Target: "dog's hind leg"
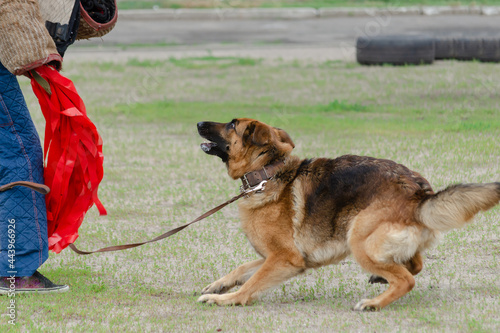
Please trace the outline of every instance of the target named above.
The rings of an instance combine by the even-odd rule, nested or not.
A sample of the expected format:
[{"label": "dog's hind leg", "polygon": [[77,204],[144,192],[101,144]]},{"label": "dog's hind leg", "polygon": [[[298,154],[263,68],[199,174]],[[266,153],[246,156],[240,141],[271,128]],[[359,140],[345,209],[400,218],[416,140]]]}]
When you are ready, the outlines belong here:
[{"label": "dog's hind leg", "polygon": [[371,275],[368,282],[371,284],[388,284],[387,280],[379,276],[375,275]]},{"label": "dog's hind leg", "polygon": [[294,276],[301,273],[306,269],[301,257],[299,261],[281,258],[274,256],[270,256],[265,261],[261,267],[255,273],[238,291],[224,295],[210,294],[202,295],[198,300],[198,302],[221,305],[246,305],[253,301],[263,291],[279,284]]},{"label": "dog's hind leg", "polygon": [[[413,277],[405,267],[394,263],[392,264],[388,264],[372,263],[369,268],[372,272],[376,271],[376,274],[383,277],[389,284],[389,288],[380,295],[372,299],[363,299],[355,305],[354,310],[361,311],[372,311],[381,309],[408,293],[414,287],[415,281]],[[365,269],[369,269],[366,266]]]},{"label": "dog's hind leg", "polygon": [[240,266],[222,278],[212,283],[204,288],[201,293],[204,294],[222,294],[226,292],[235,286],[244,284],[262,265],[266,259],[260,259],[250,262],[246,263]]},{"label": "dog's hind leg", "polygon": [[[423,266],[423,259],[420,253],[418,252],[417,252],[414,257],[409,260],[409,261],[405,263],[405,266],[411,274],[415,276],[416,275],[422,270]],[[372,284],[377,284],[375,283],[384,284],[388,284],[387,280],[379,276],[375,275],[371,275],[369,279],[369,283]]]},{"label": "dog's hind leg", "polygon": [[422,270],[423,266],[423,260],[422,255],[418,251],[406,264],[405,262],[405,266],[411,274],[415,276],[416,275]]},{"label": "dog's hind leg", "polygon": [[[353,231],[352,235],[349,241],[352,253],[359,264],[366,270],[386,280],[389,284],[388,289],[380,295],[372,299],[364,299],[355,305],[354,310],[361,311],[372,311],[381,309],[408,293],[415,286],[415,281],[412,275],[405,265],[396,263],[390,258],[377,252],[381,247],[386,239],[386,230],[380,228],[373,230],[367,235],[366,233]],[[362,223],[358,227],[363,228]]]}]

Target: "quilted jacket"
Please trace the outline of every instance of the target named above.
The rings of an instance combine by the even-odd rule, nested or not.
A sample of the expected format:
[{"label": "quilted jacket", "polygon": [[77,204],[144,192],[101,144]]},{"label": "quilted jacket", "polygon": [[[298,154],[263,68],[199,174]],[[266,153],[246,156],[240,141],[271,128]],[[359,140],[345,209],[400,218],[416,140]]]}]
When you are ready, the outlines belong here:
[{"label": "quilted jacket", "polygon": [[[43,195],[24,187],[16,187],[0,193],[0,276],[31,276],[38,267],[48,258],[47,227],[45,201]],[[41,144],[16,78],[0,63],[0,185],[21,180],[34,182],[43,184],[43,158]]]}]

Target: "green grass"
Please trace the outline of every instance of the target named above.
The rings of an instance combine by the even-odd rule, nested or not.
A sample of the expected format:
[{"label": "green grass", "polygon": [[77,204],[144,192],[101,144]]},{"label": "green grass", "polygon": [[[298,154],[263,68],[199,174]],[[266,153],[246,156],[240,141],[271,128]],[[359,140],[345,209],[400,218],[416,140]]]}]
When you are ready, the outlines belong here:
[{"label": "green grass", "polygon": [[[287,126],[291,129],[295,129],[305,133],[314,133],[318,131],[336,131],[348,129],[354,133],[362,133],[368,131],[389,135],[394,135],[404,133],[419,135],[427,135],[434,132],[482,132],[495,131],[500,128],[500,119],[497,113],[493,113],[488,110],[479,110],[470,114],[463,110],[457,110],[453,113],[447,112],[425,112],[418,108],[414,109],[402,110],[395,108],[385,110],[381,113],[362,105],[339,102],[335,101],[325,105],[300,106],[232,103],[174,102],[156,102],[126,106],[120,104],[105,112],[116,113],[117,117],[123,116],[127,117],[134,116],[146,122],[171,121],[192,124],[209,115],[221,121],[228,121],[233,118],[235,114],[261,119],[266,122],[271,122],[278,126]],[[276,119],[276,115],[282,111],[286,109],[286,117],[282,119]]]},{"label": "green grass", "polygon": [[308,7],[318,8],[333,7],[393,7],[426,5],[431,6],[440,6],[444,5],[451,6],[463,5],[461,6],[474,5],[500,5],[500,0],[435,0],[407,0],[403,1],[391,0],[148,0],[144,1],[130,0],[119,0],[118,5],[119,9],[150,9],[156,6],[159,8],[171,8],[173,9],[186,8],[259,8]]},{"label": "green grass", "polygon": [[231,57],[220,57],[207,56],[203,57],[190,57],[178,59],[176,58],[171,58],[170,61],[173,64],[178,67],[189,69],[216,68],[224,68],[234,66],[254,66],[260,62],[260,60],[251,58]]},{"label": "green grass", "polygon": [[[286,130],[296,143],[295,154],[305,158],[318,156],[333,157],[349,153],[393,159],[421,173],[438,189],[457,182],[483,182],[500,180],[500,67],[476,62],[439,62],[432,66],[365,67],[343,62],[312,63],[205,57],[158,61],[130,60],[126,63],[66,63],[64,73],[74,81],[104,140],[105,174],[99,195],[109,213],[101,218],[93,208],[84,221],[76,244],[84,250],[148,239],[187,222],[238,193],[239,183],[229,179],[224,166],[218,160],[200,151],[196,123],[203,120],[228,121],[235,117],[253,117]],[[481,215],[466,228],[448,233],[438,247],[427,252],[423,272],[416,277],[416,286],[411,293],[378,313],[355,313],[349,309],[361,299],[373,297],[384,290],[386,286],[367,284],[368,277],[350,257],[339,265],[325,267],[299,276],[264,294],[255,305],[247,307],[212,307],[195,303],[203,287],[245,262],[257,257],[239,228],[236,205],[232,205],[167,240],[122,252],[78,256],[68,250],[52,255],[40,270],[55,282],[70,284],[71,292],[59,295],[17,296],[18,321],[15,328],[9,327],[6,316],[0,316],[0,331],[45,331],[102,332],[115,331],[214,332],[218,330],[243,332],[366,331],[395,332],[495,332],[499,330],[500,294],[498,275],[500,268],[500,211],[498,207]],[[27,80],[22,79],[22,86],[39,132],[43,133],[44,124]]]}]

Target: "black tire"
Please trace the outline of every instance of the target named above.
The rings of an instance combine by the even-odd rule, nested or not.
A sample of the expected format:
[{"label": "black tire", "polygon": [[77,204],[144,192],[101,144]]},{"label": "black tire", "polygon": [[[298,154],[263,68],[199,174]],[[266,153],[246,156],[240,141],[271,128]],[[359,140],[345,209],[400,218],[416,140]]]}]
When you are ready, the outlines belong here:
[{"label": "black tire", "polygon": [[445,38],[439,37],[435,39],[435,59],[437,60],[450,59],[454,59],[456,54],[455,47],[455,39],[453,38]]},{"label": "black tire", "polygon": [[467,61],[468,60],[477,60],[485,62],[500,62],[500,38],[455,38],[437,37],[435,39],[436,59],[454,59]]},{"label": "black tire", "polygon": [[391,64],[395,65],[416,64],[430,64],[434,61],[435,53],[434,38],[423,35],[390,35],[392,36],[359,37],[356,44],[357,60],[360,64],[367,65],[374,65]]},{"label": "black tire", "polygon": [[480,61],[487,62],[500,62],[500,39],[496,38],[486,39],[486,38],[482,40],[482,51],[478,58]]}]

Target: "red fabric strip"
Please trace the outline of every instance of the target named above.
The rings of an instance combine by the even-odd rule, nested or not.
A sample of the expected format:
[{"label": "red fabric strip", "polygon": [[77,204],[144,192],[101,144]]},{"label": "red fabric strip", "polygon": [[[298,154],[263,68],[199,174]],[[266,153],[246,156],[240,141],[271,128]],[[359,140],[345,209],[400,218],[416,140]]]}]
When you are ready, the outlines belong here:
[{"label": "red fabric strip", "polygon": [[51,190],[46,196],[48,224],[49,249],[57,254],[78,238],[78,230],[87,211],[95,204],[101,215],[106,215],[106,210],[97,196],[98,187],[103,177],[103,165],[102,140],[95,126],[87,116],[85,106],[77,92],[71,80],[63,76],[50,66],[41,66],[35,69],[50,85],[52,94],[50,96],[32,77],[31,84],[34,92],[38,99],[46,121],[44,151],[44,169],[45,185],[49,186]]}]

